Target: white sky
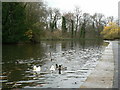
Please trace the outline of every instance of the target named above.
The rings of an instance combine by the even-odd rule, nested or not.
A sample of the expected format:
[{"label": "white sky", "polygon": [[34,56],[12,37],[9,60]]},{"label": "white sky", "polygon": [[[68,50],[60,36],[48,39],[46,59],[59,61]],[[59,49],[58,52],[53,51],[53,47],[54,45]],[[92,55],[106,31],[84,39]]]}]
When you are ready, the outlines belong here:
[{"label": "white sky", "polygon": [[49,7],[59,8],[60,10],[60,11],[64,12],[69,11],[73,11],[75,8],[75,6],[81,7],[79,8],[82,10],[83,14],[84,12],[89,13],[92,15],[95,13],[101,13],[105,15],[106,16],[113,16],[117,18],[118,16],[118,3],[120,0],[44,0]]}]

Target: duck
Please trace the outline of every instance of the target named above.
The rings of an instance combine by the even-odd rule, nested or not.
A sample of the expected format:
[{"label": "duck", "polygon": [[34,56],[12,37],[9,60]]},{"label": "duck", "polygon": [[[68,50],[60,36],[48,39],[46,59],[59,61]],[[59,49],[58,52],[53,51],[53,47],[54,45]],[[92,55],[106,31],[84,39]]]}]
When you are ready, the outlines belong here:
[{"label": "duck", "polygon": [[41,67],[40,66],[36,67],[38,66],[33,66],[33,71],[40,72],[41,71]]},{"label": "duck", "polygon": [[64,67],[61,65],[58,66],[59,74],[61,74],[61,70],[67,70],[67,67]]},{"label": "duck", "polygon": [[59,70],[59,74],[61,74],[61,66],[63,65],[59,65],[58,70]]},{"label": "duck", "polygon": [[52,72],[55,71],[55,68],[53,64],[50,68],[50,72],[51,70]]},{"label": "duck", "polygon": [[58,64],[56,64],[56,69],[58,69]]}]

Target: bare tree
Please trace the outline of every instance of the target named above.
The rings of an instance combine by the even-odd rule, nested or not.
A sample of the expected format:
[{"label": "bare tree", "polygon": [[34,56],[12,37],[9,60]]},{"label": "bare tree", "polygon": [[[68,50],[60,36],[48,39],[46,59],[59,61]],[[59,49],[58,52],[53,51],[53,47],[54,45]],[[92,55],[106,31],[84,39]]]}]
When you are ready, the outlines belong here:
[{"label": "bare tree", "polygon": [[75,37],[77,32],[78,32],[80,23],[80,20],[82,16],[82,12],[79,7],[75,7],[75,13],[74,11],[75,15]]},{"label": "bare tree", "polygon": [[58,28],[57,25],[58,20],[62,17],[61,16],[59,9],[53,8],[55,9],[49,8],[48,12],[49,16],[48,18],[49,22],[50,25],[49,25],[52,33],[53,31],[54,30]]},{"label": "bare tree", "polygon": [[83,13],[82,20],[82,24],[80,34],[80,38],[85,38],[86,30],[87,23],[88,25],[89,23],[90,16],[89,13]]},{"label": "bare tree", "polygon": [[113,22],[114,18],[113,16],[111,16],[107,17],[108,24],[110,22]]},{"label": "bare tree", "polygon": [[104,15],[100,13],[95,13],[92,17],[93,23],[93,27],[96,32],[97,30],[97,33],[100,37],[100,33],[103,28],[104,21],[103,20]]},{"label": "bare tree", "polygon": [[67,32],[71,32],[72,24],[71,25],[71,20],[74,20],[75,19],[74,14],[75,13],[67,12],[69,13],[64,13],[63,15],[66,19],[66,24]]}]

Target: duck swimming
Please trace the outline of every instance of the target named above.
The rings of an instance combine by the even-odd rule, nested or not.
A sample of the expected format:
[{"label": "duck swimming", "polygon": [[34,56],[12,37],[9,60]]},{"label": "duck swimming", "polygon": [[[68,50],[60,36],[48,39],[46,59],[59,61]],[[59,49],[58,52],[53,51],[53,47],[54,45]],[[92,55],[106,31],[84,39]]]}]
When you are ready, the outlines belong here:
[{"label": "duck swimming", "polygon": [[50,67],[50,71],[53,71],[51,72],[55,71],[55,67],[53,65]]},{"label": "duck swimming", "polygon": [[41,72],[41,67],[40,66],[36,67],[38,66],[33,66],[33,71],[39,72],[40,70]]},{"label": "duck swimming", "polygon": [[59,74],[61,74],[61,66],[63,65],[59,65],[58,70],[59,70]]},{"label": "duck swimming", "polygon": [[56,69],[58,69],[58,64],[56,64]]},{"label": "duck swimming", "polygon": [[61,70],[67,70],[67,67],[64,67],[61,65],[58,66],[59,74],[61,74]]}]

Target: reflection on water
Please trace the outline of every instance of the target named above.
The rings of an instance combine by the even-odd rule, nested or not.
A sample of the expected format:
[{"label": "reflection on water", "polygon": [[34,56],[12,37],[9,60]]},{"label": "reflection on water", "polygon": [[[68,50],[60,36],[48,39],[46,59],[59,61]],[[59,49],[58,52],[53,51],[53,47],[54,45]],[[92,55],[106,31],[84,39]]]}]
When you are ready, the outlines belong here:
[{"label": "reflection on water", "polygon": [[[103,41],[99,41],[95,40],[94,41],[90,40],[85,40],[87,41],[81,40],[83,41],[42,41],[41,44],[35,44],[31,45],[27,44],[23,45],[3,45],[2,50],[3,48],[2,55],[2,73],[0,74],[1,76],[1,81],[3,85],[3,88],[25,88],[36,87],[41,88],[39,87],[46,88],[50,88],[71,87],[78,88],[86,78],[89,74],[90,72],[95,66],[97,62],[102,54],[104,48],[103,43]],[[64,65],[62,66],[67,67],[67,70],[62,70],[62,73],[60,74],[59,75],[58,70],[51,72],[50,69],[51,65],[54,65],[55,67],[55,64]],[[33,67],[34,65],[39,66],[41,66],[41,70],[40,73],[37,73],[33,71]]]}]

